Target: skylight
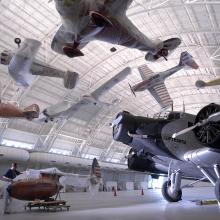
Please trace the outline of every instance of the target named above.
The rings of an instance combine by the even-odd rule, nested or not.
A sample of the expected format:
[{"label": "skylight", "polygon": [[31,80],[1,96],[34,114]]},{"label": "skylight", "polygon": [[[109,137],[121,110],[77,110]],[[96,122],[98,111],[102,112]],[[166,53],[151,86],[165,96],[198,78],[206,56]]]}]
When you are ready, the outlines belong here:
[{"label": "skylight", "polygon": [[50,153],[52,153],[64,155],[71,155],[72,154],[71,151],[67,150],[60,149],[56,148],[51,148],[49,152]]},{"label": "skylight", "polygon": [[33,149],[34,145],[32,144],[22,142],[16,141],[5,139],[3,139],[2,144],[2,145],[10,147],[20,148],[25,149],[29,149],[29,150]]}]

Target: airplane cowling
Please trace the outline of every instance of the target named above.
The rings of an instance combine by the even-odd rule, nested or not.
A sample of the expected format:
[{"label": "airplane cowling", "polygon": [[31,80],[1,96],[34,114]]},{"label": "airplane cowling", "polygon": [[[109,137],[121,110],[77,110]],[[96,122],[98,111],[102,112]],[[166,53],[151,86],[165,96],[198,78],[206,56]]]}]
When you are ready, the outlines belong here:
[{"label": "airplane cowling", "polygon": [[133,155],[129,158],[128,159],[128,168],[131,170],[139,171],[143,172],[145,171],[149,171],[150,167],[151,167],[153,162],[147,159],[138,157],[135,153],[134,155]]},{"label": "airplane cowling", "polygon": [[[216,122],[211,122],[211,121],[202,126],[199,126],[194,129],[194,133],[198,141],[208,147],[210,147],[220,149],[220,121]],[[220,111],[220,105],[219,105],[212,103],[211,103],[200,110],[196,117],[195,122],[195,124],[202,121],[202,120],[206,119],[211,115]]]},{"label": "airplane cowling", "polygon": [[59,182],[59,178],[57,176],[53,175],[46,175],[44,174],[41,178],[37,179],[28,180],[21,180],[10,185],[8,189],[10,196],[16,199],[21,200],[27,201],[42,200],[48,200],[53,196],[57,194],[62,188],[62,187]]}]

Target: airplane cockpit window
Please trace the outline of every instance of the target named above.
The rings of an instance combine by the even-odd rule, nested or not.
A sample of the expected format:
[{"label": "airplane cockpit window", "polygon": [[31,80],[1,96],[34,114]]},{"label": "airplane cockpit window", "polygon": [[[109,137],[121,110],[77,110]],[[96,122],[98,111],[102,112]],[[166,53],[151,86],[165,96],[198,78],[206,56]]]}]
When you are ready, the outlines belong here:
[{"label": "airplane cockpit window", "polygon": [[171,112],[168,116],[167,118],[168,120],[179,119],[181,118],[181,114],[178,112]]},{"label": "airplane cockpit window", "polygon": [[166,112],[162,112],[158,114],[156,114],[152,117],[156,119],[157,118],[171,120],[175,119],[179,119],[181,118],[181,114],[180,112],[176,112],[164,111]]}]

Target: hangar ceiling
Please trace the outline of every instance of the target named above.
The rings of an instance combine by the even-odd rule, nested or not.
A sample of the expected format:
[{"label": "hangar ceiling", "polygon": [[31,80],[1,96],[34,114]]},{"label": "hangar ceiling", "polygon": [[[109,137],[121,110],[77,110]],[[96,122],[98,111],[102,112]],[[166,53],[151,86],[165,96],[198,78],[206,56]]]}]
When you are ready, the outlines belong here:
[{"label": "hangar ceiling", "polygon": [[85,57],[72,59],[54,53],[49,47],[54,34],[60,25],[60,18],[54,7],[54,3],[47,0],[36,0],[32,1],[22,0],[0,0],[0,50],[9,49],[13,50],[17,47],[14,43],[14,37],[38,39],[42,42],[42,46],[37,56],[38,59],[60,69],[74,71],[80,74],[80,80],[75,90],[65,90],[61,80],[44,77],[38,77],[32,86],[26,89],[16,86],[9,76],[5,67],[0,64],[1,99],[7,102],[16,103],[21,107],[36,103],[43,109],[62,100],[67,100],[73,103],[78,101],[82,95],[87,94],[93,91],[107,80],[127,66],[132,67],[132,74],[112,89],[103,99],[108,100],[117,100],[114,105],[102,108],[95,112],[91,113],[87,110],[83,111],[80,116],[48,123],[0,119],[0,141],[2,145],[21,147],[42,151],[65,154],[85,158],[97,157],[104,161],[119,163],[125,163],[124,157],[130,148],[119,143],[115,143],[112,139],[111,129],[108,125],[119,111],[126,110],[138,115],[152,115],[160,111],[160,107],[148,92],[139,93],[136,98],[129,92],[128,83],[134,84],[142,80],[137,70],[138,66],[147,63],[152,70],[156,72],[162,71],[174,66],[178,63],[180,53],[187,50],[195,59],[200,66],[200,70],[182,70],[165,81],[166,85],[174,103],[174,110],[183,110],[183,102],[187,112],[196,113],[201,107],[212,102],[219,103],[220,97],[219,87],[214,87],[198,90],[195,86],[195,81],[199,79],[207,81],[212,79],[219,75],[220,61],[220,2],[212,0],[134,0],[127,13],[129,17],[141,31],[151,38],[165,40],[171,37],[178,37],[182,39],[182,44],[170,57],[169,61],[164,61],[148,64],[144,59],[145,54],[139,51],[116,46],[117,52],[111,53],[112,45],[102,42],[94,41],[87,45],[83,50]]}]

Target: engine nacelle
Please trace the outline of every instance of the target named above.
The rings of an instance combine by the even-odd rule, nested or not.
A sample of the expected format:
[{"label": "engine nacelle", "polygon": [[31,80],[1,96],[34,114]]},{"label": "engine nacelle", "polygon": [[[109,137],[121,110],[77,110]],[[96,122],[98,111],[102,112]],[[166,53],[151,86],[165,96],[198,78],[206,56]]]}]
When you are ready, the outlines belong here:
[{"label": "engine nacelle", "polygon": [[[220,149],[220,121],[214,122],[215,121],[211,121],[202,126],[199,126],[194,129],[194,133],[198,141],[208,147],[216,148]],[[220,105],[219,105],[212,103],[211,103],[200,110],[196,117],[195,122],[195,124],[204,120],[205,119],[206,119],[211,115],[215,113],[220,112]]]},{"label": "engine nacelle", "polygon": [[153,162],[148,159],[147,159],[140,157],[139,157],[135,154],[133,155],[131,155],[128,159],[128,168],[131,170],[139,171],[143,172],[146,171],[150,171],[153,164]]},{"label": "engine nacelle", "polygon": [[13,53],[9,51],[5,50],[4,51],[0,53],[0,63],[4,65],[9,65],[10,62],[13,56]]}]

